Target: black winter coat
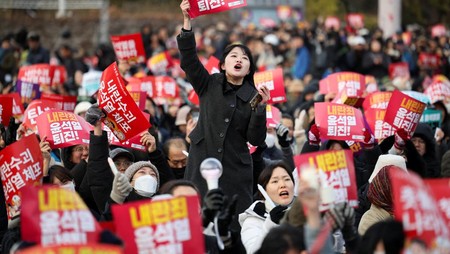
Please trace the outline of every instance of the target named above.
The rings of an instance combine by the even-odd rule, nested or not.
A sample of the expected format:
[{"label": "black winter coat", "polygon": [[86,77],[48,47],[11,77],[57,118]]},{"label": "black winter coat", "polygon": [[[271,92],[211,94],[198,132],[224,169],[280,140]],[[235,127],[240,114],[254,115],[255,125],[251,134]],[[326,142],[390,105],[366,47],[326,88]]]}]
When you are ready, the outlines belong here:
[{"label": "black winter coat", "polygon": [[266,125],[266,114],[265,107],[258,107],[256,111],[252,111],[249,101],[258,92],[252,83],[244,82],[240,88],[235,90],[227,83],[223,73],[210,75],[199,60],[197,55],[194,34],[190,32],[184,32],[177,37],[178,45],[181,55],[181,67],[186,73],[200,100],[200,115],[197,125],[190,135],[191,143],[189,151],[189,157],[185,175],[186,179],[193,181],[199,189],[203,197],[207,191],[206,182],[200,174],[199,167],[203,160],[210,157],[217,158],[223,164],[223,173],[218,184],[227,196],[231,197],[235,194],[239,195],[237,207],[237,213],[241,213],[252,204],[253,169],[251,156],[247,145],[247,141],[256,147],[264,144],[267,130]]}]

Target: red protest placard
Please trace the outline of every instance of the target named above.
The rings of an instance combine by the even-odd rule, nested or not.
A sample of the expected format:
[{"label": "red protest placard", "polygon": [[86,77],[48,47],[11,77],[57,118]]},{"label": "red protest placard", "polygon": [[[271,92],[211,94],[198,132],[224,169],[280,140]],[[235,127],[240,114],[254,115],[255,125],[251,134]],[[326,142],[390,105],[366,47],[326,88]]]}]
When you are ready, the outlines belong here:
[{"label": "red protest placard", "polygon": [[57,109],[73,112],[77,101],[77,96],[66,96],[54,94],[43,93],[41,96],[41,101],[46,102],[48,101],[50,105],[51,103]]},{"label": "red protest placard", "polygon": [[216,58],[217,57],[212,56],[208,59],[208,61],[205,66],[205,69],[210,73],[208,74],[220,73],[219,64],[220,61]]},{"label": "red protest placard", "polygon": [[16,79],[21,80],[27,82],[34,83],[38,84],[42,86],[50,86],[52,83],[52,69],[50,65],[48,64],[36,64],[34,65],[24,66],[19,69],[18,78]]},{"label": "red protest placard", "polygon": [[129,148],[145,152],[146,151],[146,147],[140,142],[141,136],[141,134],[145,133],[146,131],[143,132],[121,143],[118,139],[106,125],[104,125],[102,130],[106,131],[108,139],[110,145],[114,145],[122,147]]},{"label": "red protest placard", "polygon": [[450,102],[450,86],[448,86],[448,81],[441,81],[436,79],[425,89],[424,93],[429,97],[430,101],[432,104],[438,101],[442,101],[445,105],[446,104]]},{"label": "red protest placard", "polygon": [[355,108],[350,106],[332,103],[315,103],[314,107],[315,109],[315,122],[320,132],[320,137],[324,139],[343,140],[363,141],[364,137],[363,133],[365,129],[363,117],[361,111]]},{"label": "red protest placard", "polygon": [[35,84],[19,80],[16,83],[16,89],[20,95],[22,104],[23,103],[29,103],[35,99],[36,99],[40,98],[41,94],[40,90],[39,89],[39,84]]},{"label": "red protest placard", "polygon": [[173,65],[172,56],[171,58],[170,54],[166,51],[155,55],[148,59],[147,63],[147,67],[151,70],[154,75],[162,75],[167,73],[168,69],[172,67]]},{"label": "red protest placard", "polygon": [[14,218],[20,214],[22,202],[21,201],[21,192],[23,187],[27,185],[35,185],[40,184],[40,181],[43,175],[43,159],[38,140],[35,134],[32,134],[21,139],[3,149],[0,153],[0,172],[6,204],[8,219]]},{"label": "red protest placard", "polygon": [[433,195],[434,199],[435,199],[442,214],[446,222],[445,224],[449,226],[449,231],[450,229],[450,180],[449,178],[445,178],[443,179],[424,179],[425,184],[427,185]]},{"label": "red protest placard", "polygon": [[190,5],[190,9],[188,11],[190,17],[193,18],[204,15],[221,12],[233,9],[242,7],[247,6],[247,1],[245,0],[193,0],[189,0]]},{"label": "red protest placard", "polygon": [[394,134],[394,130],[395,131],[391,125],[383,121],[386,113],[386,109],[376,108],[371,108],[367,110],[365,110],[364,115],[366,119],[367,123],[372,131],[373,135],[374,135],[375,139],[380,140],[385,138]]},{"label": "red protest placard", "polygon": [[268,104],[266,107],[266,123],[267,127],[275,128],[277,125],[281,120],[281,113],[279,109],[278,108]]},{"label": "red protest placard", "polygon": [[362,14],[356,13],[351,13],[346,16],[347,24],[351,27],[357,30],[358,29],[360,29],[364,27],[364,17]]},{"label": "red protest placard", "polygon": [[332,102],[338,104],[343,104],[357,108],[359,108],[362,104],[364,100],[364,98],[356,96],[351,96],[347,95],[347,89],[344,89],[340,90]]},{"label": "red protest placard", "polygon": [[138,78],[128,78],[127,81],[128,81],[127,88],[129,91],[138,92],[146,92],[147,96],[151,98],[155,97],[154,96],[155,86],[155,77],[153,76],[144,76],[146,77]]},{"label": "red protest placard", "polygon": [[0,94],[0,123],[4,125],[4,126],[8,126],[9,124],[10,117],[13,116],[13,98],[5,96],[1,96]]},{"label": "red protest placard", "polygon": [[36,130],[36,118],[44,112],[54,108],[53,102],[44,102],[40,100],[33,100],[28,106],[25,112],[24,113],[23,125],[30,129],[35,130]]},{"label": "red protest placard", "polygon": [[170,104],[174,101],[180,98],[180,93],[179,88],[176,82],[172,77],[166,76],[159,76],[155,77],[155,84],[154,82],[155,88],[154,93],[152,98],[154,99],[155,103],[159,105]]},{"label": "red protest placard", "polygon": [[129,93],[130,95],[136,103],[141,111],[145,110],[146,97],[147,95],[145,91],[130,91]]},{"label": "red protest placard", "polygon": [[120,74],[116,62],[107,67],[102,75],[98,98],[99,107],[103,109],[107,114],[104,122],[113,132],[120,141],[124,141],[135,136],[150,127],[150,124],[125,88],[124,81]]},{"label": "red protest placard", "polygon": [[430,53],[422,52],[419,55],[419,60],[418,58],[419,65],[423,68],[429,68],[433,69],[438,68],[441,64],[440,58],[439,55]]},{"label": "red protest placard", "polygon": [[[325,151],[302,154],[294,157],[295,164],[300,173],[303,168],[310,167],[316,168],[319,175],[321,186],[328,186],[334,188],[334,204],[344,202],[348,202],[350,206],[355,207],[358,205],[358,201],[356,183],[355,170],[352,151],[348,150],[331,150]],[[319,208],[322,211],[328,210],[331,204],[321,204]]]},{"label": "red protest placard", "polygon": [[74,254],[100,254],[100,253],[104,254],[108,253],[109,254],[120,254],[124,253],[121,246],[106,244],[84,244],[82,245],[75,245],[53,246],[44,247],[42,246],[38,246],[28,247],[22,250],[19,250],[15,253],[20,254],[69,254],[67,253]]},{"label": "red protest placard", "polygon": [[416,127],[420,120],[422,114],[426,106],[426,104],[403,93],[398,90],[394,91],[387,107],[385,116],[384,121],[392,126],[396,130],[401,128],[405,129],[411,136],[414,132]]},{"label": "red protest placard", "polygon": [[142,36],[139,32],[135,34],[119,35],[111,35],[111,41],[113,45],[114,50],[118,60],[124,60],[128,61],[141,63],[145,62],[146,55],[145,54],[145,50],[143,44]]},{"label": "red protest placard", "polygon": [[403,228],[409,240],[416,238],[422,239],[431,248],[439,248],[439,243],[438,238],[449,239],[449,229],[439,209],[436,201],[420,177],[412,171],[408,173],[402,170],[392,169],[389,173],[393,193],[394,211],[394,217],[403,222]]},{"label": "red protest placard", "polygon": [[277,69],[267,71],[259,72],[255,73],[254,78],[255,86],[258,87],[262,85],[266,85],[269,90],[270,94],[270,98],[268,102],[270,104],[285,102],[286,100],[286,94],[284,86],[283,73],[282,68],[275,68]]},{"label": "red protest placard", "polygon": [[438,25],[434,25],[431,29],[431,33],[432,37],[436,37],[445,36],[447,31],[446,32],[446,27],[442,24],[436,24]]},{"label": "red protest placard", "polygon": [[199,98],[197,94],[196,94],[194,90],[192,90],[189,92],[188,99],[189,101],[195,105],[199,106],[200,102],[199,104]]},{"label": "red protest placard", "polygon": [[125,242],[125,253],[145,253],[152,250],[156,253],[175,253],[204,254],[204,237],[202,231],[198,199],[195,195],[187,197],[179,197],[160,200],[151,200],[128,203],[113,206],[112,211],[116,228],[118,236]]},{"label": "red protest placard", "polygon": [[365,90],[365,76],[357,73],[349,72],[337,72],[339,73],[334,73],[319,81],[319,89],[321,94],[333,93],[337,94],[337,93],[345,88],[347,96],[352,97],[361,97]]},{"label": "red protest placard", "polygon": [[340,21],[338,17],[334,16],[328,16],[325,21],[325,28],[330,29],[335,29],[333,30],[338,31],[340,28]]},{"label": "red protest placard", "polygon": [[408,79],[410,78],[410,73],[408,63],[404,62],[399,62],[397,63],[391,63],[389,66],[389,76],[391,80],[397,77]]},{"label": "red protest placard", "polygon": [[51,65],[51,76],[52,86],[55,86],[64,84],[67,79],[67,72],[64,65]]},{"label": "red protest placard", "polygon": [[364,110],[373,109],[386,109],[392,96],[392,92],[374,92],[376,93],[369,94],[365,99],[363,103],[363,106]]},{"label": "red protest placard", "polygon": [[46,136],[49,143],[52,149],[65,147],[82,144],[89,144],[90,137],[89,132],[93,127],[85,121],[84,118],[70,112],[67,112],[55,109],[51,109],[51,110],[44,112],[36,118],[37,128],[39,133],[42,137]]},{"label": "red protest placard", "polygon": [[98,242],[101,229],[95,218],[83,201],[75,191],[62,188],[58,186],[44,186],[36,187],[30,186],[23,189],[22,196],[21,231],[23,240],[40,244],[41,246],[64,245],[96,243]]}]

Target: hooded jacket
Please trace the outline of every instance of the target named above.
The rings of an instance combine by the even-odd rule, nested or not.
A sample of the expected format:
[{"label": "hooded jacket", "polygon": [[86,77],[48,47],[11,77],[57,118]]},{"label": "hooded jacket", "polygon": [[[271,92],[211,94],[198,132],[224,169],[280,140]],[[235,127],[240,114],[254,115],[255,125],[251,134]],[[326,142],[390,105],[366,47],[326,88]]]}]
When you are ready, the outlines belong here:
[{"label": "hooded jacket", "polygon": [[436,145],[432,129],[429,125],[423,123],[419,123],[412,137],[420,137],[425,141],[426,145],[426,152],[422,157],[426,163],[426,167],[425,178],[435,178],[440,177],[440,158],[438,158],[436,151]]}]

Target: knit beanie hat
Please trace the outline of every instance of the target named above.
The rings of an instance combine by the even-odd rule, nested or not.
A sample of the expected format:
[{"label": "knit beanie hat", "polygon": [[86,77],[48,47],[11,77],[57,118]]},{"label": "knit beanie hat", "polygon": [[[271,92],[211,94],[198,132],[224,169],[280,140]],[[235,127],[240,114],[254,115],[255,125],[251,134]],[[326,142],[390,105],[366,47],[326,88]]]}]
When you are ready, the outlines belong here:
[{"label": "knit beanie hat", "polygon": [[131,183],[132,178],[136,172],[140,169],[144,167],[148,167],[152,169],[156,174],[157,186],[157,191],[159,188],[160,179],[159,177],[159,173],[156,167],[149,161],[139,161],[130,165],[126,170],[124,174],[129,180]]},{"label": "knit beanie hat", "polygon": [[368,182],[371,183],[375,177],[384,166],[393,165],[394,165],[406,171],[407,171],[406,163],[404,158],[402,156],[389,154],[382,154],[384,155],[380,155],[374,168],[374,170],[371,175]]}]

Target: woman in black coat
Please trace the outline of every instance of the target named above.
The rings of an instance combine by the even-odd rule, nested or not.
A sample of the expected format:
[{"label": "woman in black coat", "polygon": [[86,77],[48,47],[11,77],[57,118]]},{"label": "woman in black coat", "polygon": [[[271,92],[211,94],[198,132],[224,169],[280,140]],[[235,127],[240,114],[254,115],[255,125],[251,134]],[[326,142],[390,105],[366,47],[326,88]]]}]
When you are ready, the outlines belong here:
[{"label": "woman in black coat", "polygon": [[[188,0],[183,0],[180,5],[184,18],[184,24],[181,34],[177,37],[178,45],[181,56],[181,67],[185,72],[200,100],[200,115],[197,125],[190,135],[191,142],[185,178],[194,182],[204,197],[207,190],[206,181],[202,178],[199,169],[201,163],[205,158],[214,157],[223,163],[223,173],[218,184],[227,196],[239,195],[237,213],[243,212],[252,202],[252,195],[253,173],[252,159],[247,146],[247,142],[255,146],[264,145],[266,134],[266,114],[265,105],[269,97],[269,90],[265,87],[256,89],[253,80],[253,75],[255,71],[255,65],[248,47],[241,44],[233,44],[227,47],[219,64],[221,73],[210,75],[198,59],[194,34],[191,29],[190,18],[187,12],[190,6]],[[250,101],[259,93],[263,99],[256,106],[252,108]]]}]

